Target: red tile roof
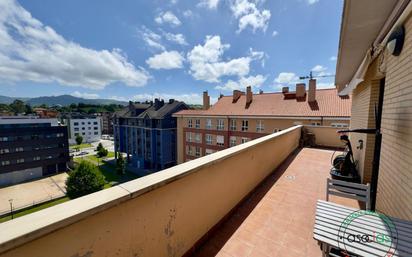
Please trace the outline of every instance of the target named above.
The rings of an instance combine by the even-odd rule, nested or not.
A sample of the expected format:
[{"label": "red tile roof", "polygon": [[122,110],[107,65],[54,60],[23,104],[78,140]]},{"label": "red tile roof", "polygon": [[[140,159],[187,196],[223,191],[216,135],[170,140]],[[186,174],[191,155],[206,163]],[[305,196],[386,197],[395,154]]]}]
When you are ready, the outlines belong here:
[{"label": "red tile roof", "polygon": [[310,104],[307,99],[307,92],[305,98],[301,100],[293,99],[285,99],[283,93],[272,93],[254,94],[252,102],[248,108],[245,108],[246,100],[246,96],[242,95],[236,103],[232,103],[232,96],[224,96],[217,101],[212,107],[207,110],[183,110],[176,113],[173,115],[183,115],[188,116],[192,115],[206,116],[210,115],[217,116],[292,116],[307,117],[305,116],[317,117],[321,116],[328,117],[350,117],[351,113],[351,100],[349,96],[339,97],[336,89],[318,89],[316,92],[316,101]]}]

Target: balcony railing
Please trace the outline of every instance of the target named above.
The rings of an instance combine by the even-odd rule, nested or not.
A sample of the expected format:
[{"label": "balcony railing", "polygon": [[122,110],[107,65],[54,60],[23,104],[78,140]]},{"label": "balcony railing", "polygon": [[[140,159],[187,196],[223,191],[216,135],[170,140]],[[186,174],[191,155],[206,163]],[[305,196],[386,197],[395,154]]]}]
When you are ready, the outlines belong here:
[{"label": "balcony railing", "polygon": [[298,147],[302,126],[296,126],[291,128],[173,167],[151,175],[79,198],[11,221],[0,224],[0,252],[5,256],[97,256],[180,256],[186,253],[224,217],[253,189]]}]

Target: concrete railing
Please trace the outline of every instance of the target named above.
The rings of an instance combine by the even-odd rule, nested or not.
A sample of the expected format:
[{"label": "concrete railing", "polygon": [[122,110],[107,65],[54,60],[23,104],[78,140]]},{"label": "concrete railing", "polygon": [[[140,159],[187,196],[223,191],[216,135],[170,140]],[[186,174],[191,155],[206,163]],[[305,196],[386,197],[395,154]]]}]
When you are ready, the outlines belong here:
[{"label": "concrete railing", "polygon": [[296,126],[189,162],[187,162],[151,175],[104,190],[10,221],[0,224],[0,256],[39,257],[76,256],[180,256],[187,252],[215,225],[227,214],[268,175],[273,171],[298,147],[302,126]]},{"label": "concrete railing", "polygon": [[317,146],[330,147],[336,147],[343,148],[344,144],[340,140],[339,134],[336,132],[339,130],[343,130],[343,128],[341,129],[332,127],[316,126],[308,126],[304,125],[305,129],[309,132],[313,133],[315,136],[315,142]]}]

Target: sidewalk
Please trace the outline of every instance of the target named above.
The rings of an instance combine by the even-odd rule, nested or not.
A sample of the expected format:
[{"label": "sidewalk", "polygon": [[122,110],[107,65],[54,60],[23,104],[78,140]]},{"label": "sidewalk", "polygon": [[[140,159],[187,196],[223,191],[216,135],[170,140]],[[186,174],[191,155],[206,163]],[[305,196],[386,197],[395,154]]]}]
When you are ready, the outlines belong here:
[{"label": "sidewalk", "polygon": [[67,173],[62,173],[53,176],[29,182],[11,186],[3,188],[0,188],[0,215],[10,212],[10,206],[9,199],[13,199],[13,210],[16,210],[53,199],[58,198],[65,196],[65,182],[67,177]]}]

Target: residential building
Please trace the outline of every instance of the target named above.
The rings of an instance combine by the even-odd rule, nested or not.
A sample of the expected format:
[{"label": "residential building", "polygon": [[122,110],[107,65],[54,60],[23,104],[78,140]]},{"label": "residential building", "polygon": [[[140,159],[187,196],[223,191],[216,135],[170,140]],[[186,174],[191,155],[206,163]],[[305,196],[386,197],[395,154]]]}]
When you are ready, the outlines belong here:
[{"label": "residential building", "polygon": [[354,156],[358,164],[358,169],[363,183],[371,183],[373,194],[377,194],[376,199],[376,209],[386,214],[403,219],[412,220],[412,116],[412,5],[411,1],[400,1],[345,1],[340,38],[339,53],[337,63],[336,84],[340,91],[339,95],[352,95],[352,117],[350,125],[350,129],[379,129],[369,134],[361,133],[350,133],[350,138],[353,143]]},{"label": "residential building", "polygon": [[9,116],[5,117],[0,117],[0,186],[10,185],[66,171],[66,164],[69,160],[68,138],[66,126],[60,126],[56,119],[40,119],[36,117],[14,116]]},{"label": "residential building", "polygon": [[[266,93],[252,94],[251,87],[247,87],[246,93],[234,89],[232,96],[223,96],[211,107],[207,91],[203,93],[204,105],[203,110],[183,110],[174,114],[178,121],[178,163],[190,160],[221,150],[238,145],[263,136],[286,129],[295,125],[305,125],[309,127],[323,127],[341,128],[349,127],[351,100],[349,96],[339,97],[336,89],[316,89],[316,79],[310,79],[308,90],[303,82],[296,85],[296,92],[290,92],[288,87],[283,88],[282,92],[276,93]],[[336,146],[341,146],[339,141]]]},{"label": "residential building", "polygon": [[114,114],[110,112],[103,112],[101,113],[100,113],[102,128],[102,134],[105,135],[113,135],[113,116]]},{"label": "residential building", "polygon": [[120,152],[126,153],[129,164],[138,169],[155,171],[176,165],[176,150],[177,146],[176,141],[176,118],[172,117],[172,113],[189,108],[182,102],[171,99],[165,103],[164,100],[157,99],[153,102],[139,103],[130,103],[124,110],[115,113],[114,120],[115,153]]},{"label": "residential building", "polygon": [[102,134],[101,117],[92,115],[72,113],[71,114],[65,115],[62,119],[64,124],[66,124],[69,132],[69,144],[76,144],[76,139],[77,135],[82,136],[84,143],[90,143],[100,141]]},{"label": "residential building", "polygon": [[33,108],[33,112],[38,116],[41,118],[57,118],[59,113],[55,110],[45,108],[41,108],[40,107],[36,108]]}]

